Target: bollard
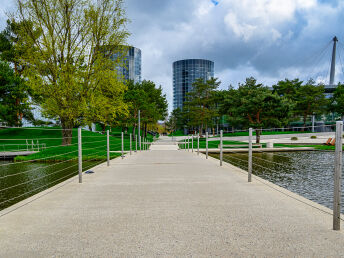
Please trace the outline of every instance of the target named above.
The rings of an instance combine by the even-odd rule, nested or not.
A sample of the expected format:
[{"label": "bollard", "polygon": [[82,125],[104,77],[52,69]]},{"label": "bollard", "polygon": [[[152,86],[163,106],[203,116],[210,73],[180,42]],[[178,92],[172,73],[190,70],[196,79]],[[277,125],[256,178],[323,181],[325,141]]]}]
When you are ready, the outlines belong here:
[{"label": "bollard", "polygon": [[109,130],[107,130],[107,166],[110,166],[110,147],[109,134]]},{"label": "bollard", "polygon": [[123,160],[124,156],[124,134],[122,131],[121,135],[122,143],[121,149],[122,151],[122,155],[121,156]]},{"label": "bollard", "polygon": [[206,159],[208,159],[208,132],[206,132]]},{"label": "bollard", "polygon": [[198,132],[197,141],[197,152],[199,156],[199,148],[200,136]]},{"label": "bollard", "polygon": [[194,151],[193,142],[194,138],[194,134],[192,134],[192,139],[191,137],[192,141],[192,154]]},{"label": "bollard", "polygon": [[223,160],[223,130],[221,130],[220,133],[220,166],[222,166]]},{"label": "bollard", "polygon": [[132,135],[130,132],[130,155],[132,155]]},{"label": "bollard", "polygon": [[138,143],[138,137],[136,134],[135,143],[135,147],[136,145],[135,150],[136,154],[137,152],[138,147],[137,149]]},{"label": "bollard", "polygon": [[81,127],[79,127],[78,130],[78,171],[79,179],[79,183],[82,183],[82,140]]},{"label": "bollard", "polygon": [[248,164],[248,182],[251,182],[252,180],[252,128],[249,128],[249,147]]},{"label": "bollard", "polygon": [[333,214],[333,230],[340,230],[340,219],[341,197],[341,184],[342,162],[342,145],[343,125],[343,121],[337,121],[336,124],[336,130],[335,157],[335,161],[334,182],[334,193]]}]

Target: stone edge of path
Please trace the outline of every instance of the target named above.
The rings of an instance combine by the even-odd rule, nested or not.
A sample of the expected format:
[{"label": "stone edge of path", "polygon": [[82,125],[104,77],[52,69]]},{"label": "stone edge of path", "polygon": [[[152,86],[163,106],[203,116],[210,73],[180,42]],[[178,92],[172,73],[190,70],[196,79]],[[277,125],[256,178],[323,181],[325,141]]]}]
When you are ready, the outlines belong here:
[{"label": "stone edge of path", "polygon": [[[3,216],[5,216],[13,212],[41,198],[71,183],[77,183],[78,179],[78,175],[75,175],[70,178],[59,183],[40,192],[27,198],[16,203],[0,211],[0,221]],[[102,169],[107,168],[106,164],[106,160],[104,162],[97,165],[87,169],[90,170],[97,170],[97,172],[101,172]],[[120,156],[110,160],[110,165],[114,163],[118,163],[122,160]],[[83,176],[84,178],[85,174],[83,171]],[[81,185],[88,182],[83,182]],[[127,157],[125,154],[124,159]]]},{"label": "stone edge of path", "polygon": [[[322,205],[308,199],[302,196],[297,194],[277,185],[257,176],[252,174],[252,178],[254,183],[255,182],[263,185],[268,187],[285,196],[293,199],[308,206],[318,210],[328,215],[333,216],[333,211],[330,209]],[[223,168],[227,168],[234,172],[243,178],[246,178],[246,181],[248,176],[248,172],[231,164],[227,162],[223,161]],[[220,168],[219,161],[219,160],[210,156],[208,156],[208,160],[211,162],[216,163]],[[200,157],[206,159],[206,155],[202,153],[200,153]],[[344,214],[341,214],[341,219],[344,223]],[[344,226],[341,232],[343,232],[344,234]],[[197,152],[195,152],[194,155],[197,155]],[[252,184],[248,182],[247,182],[247,184]]]}]

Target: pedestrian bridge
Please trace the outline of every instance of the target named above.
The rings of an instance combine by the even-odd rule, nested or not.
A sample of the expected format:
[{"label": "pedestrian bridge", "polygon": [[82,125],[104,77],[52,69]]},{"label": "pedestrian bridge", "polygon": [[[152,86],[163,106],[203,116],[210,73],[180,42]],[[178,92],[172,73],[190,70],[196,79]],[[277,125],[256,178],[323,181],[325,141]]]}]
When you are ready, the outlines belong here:
[{"label": "pedestrian bridge", "polygon": [[177,145],[166,137],[151,146],[151,150],[128,155],[123,159],[112,159],[109,167],[104,163],[93,169],[96,173],[84,175],[82,185],[75,177],[0,212],[0,256],[5,257],[32,256],[37,257],[58,256],[81,257],[146,256],[208,256],[234,257],[241,256],[267,256],[338,257],[344,255],[344,231],[333,231],[331,211],[326,208],[259,178],[253,177],[253,183],[247,183],[247,173],[227,163],[220,167],[219,162],[211,157],[207,160],[204,155],[190,152],[179,151]]}]

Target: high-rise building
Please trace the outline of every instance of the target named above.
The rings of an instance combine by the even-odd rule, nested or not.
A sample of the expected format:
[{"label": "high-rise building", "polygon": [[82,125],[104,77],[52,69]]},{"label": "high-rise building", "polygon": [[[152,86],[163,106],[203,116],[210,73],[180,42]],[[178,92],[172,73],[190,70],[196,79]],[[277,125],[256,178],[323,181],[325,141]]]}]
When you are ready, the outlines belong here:
[{"label": "high-rise building", "polygon": [[[122,74],[125,80],[132,80],[136,83],[141,82],[141,50],[135,47],[129,46],[128,49],[127,53],[124,57],[124,66],[117,68],[117,69],[121,75]],[[116,58],[116,54],[115,53],[112,57],[112,58]]]},{"label": "high-rise building", "polygon": [[208,60],[200,59],[188,59],[184,60],[180,60],[173,63],[173,105],[174,109],[179,108],[183,108],[183,104],[186,98],[187,93],[192,90],[192,85],[196,79],[203,78],[201,79],[207,80],[214,77],[214,62]]}]

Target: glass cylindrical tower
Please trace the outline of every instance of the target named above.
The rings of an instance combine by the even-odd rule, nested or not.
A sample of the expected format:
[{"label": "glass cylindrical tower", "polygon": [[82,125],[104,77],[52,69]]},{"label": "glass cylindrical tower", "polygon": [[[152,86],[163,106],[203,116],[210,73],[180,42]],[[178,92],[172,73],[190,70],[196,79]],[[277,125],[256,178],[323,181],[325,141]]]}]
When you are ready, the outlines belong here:
[{"label": "glass cylindrical tower", "polygon": [[187,93],[192,90],[192,85],[196,79],[203,78],[201,79],[207,80],[214,77],[214,62],[208,60],[200,59],[188,59],[184,60],[180,60],[173,63],[173,109],[179,108],[183,109],[183,104],[186,98]]}]

